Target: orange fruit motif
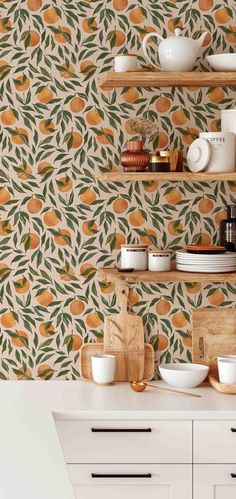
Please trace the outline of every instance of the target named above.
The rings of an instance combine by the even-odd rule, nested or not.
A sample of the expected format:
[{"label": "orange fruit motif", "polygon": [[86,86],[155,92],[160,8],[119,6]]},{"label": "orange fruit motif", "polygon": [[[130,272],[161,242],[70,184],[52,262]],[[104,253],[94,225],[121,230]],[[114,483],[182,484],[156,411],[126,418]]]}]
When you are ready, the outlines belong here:
[{"label": "orange fruit motif", "polygon": [[167,315],[170,311],[171,307],[170,302],[164,299],[160,299],[156,305],[156,310],[157,314],[162,316],[163,315]]},{"label": "orange fruit motif", "polygon": [[208,246],[211,245],[211,238],[209,234],[204,233],[200,232],[201,233],[197,234],[196,235],[194,238],[194,244],[199,244]]},{"label": "orange fruit motif", "polygon": [[43,364],[38,367],[38,376],[42,379],[46,380],[51,379],[54,373],[54,369],[48,364]]},{"label": "orange fruit motif", "polygon": [[96,109],[92,109],[94,110],[91,110],[87,113],[85,118],[88,125],[94,126],[100,124],[102,120],[101,116],[98,110]]},{"label": "orange fruit motif", "polygon": [[86,75],[92,73],[96,68],[95,64],[90,60],[86,60],[81,63],[80,68],[81,72]]},{"label": "orange fruit motif", "polygon": [[[140,301],[140,297],[138,293],[133,289],[131,289],[129,290],[128,299],[128,305],[130,308],[134,306]],[[114,287],[115,289],[115,286]]]},{"label": "orange fruit motif", "polygon": [[54,131],[55,126],[54,125],[53,121],[49,119],[44,119],[46,120],[41,120],[39,123],[39,128],[42,134],[45,135],[51,135]]},{"label": "orange fruit motif", "polygon": [[2,327],[6,329],[14,327],[17,323],[17,321],[15,317],[11,311],[7,312],[5,312],[1,317],[1,323]]},{"label": "orange fruit motif", "polygon": [[217,23],[221,25],[224,24],[229,23],[231,20],[232,19],[227,10],[225,7],[222,7],[215,11],[215,12],[214,16]]},{"label": "orange fruit motif", "polygon": [[189,294],[193,294],[198,293],[201,289],[201,283],[187,283],[185,284],[186,288],[186,289]]},{"label": "orange fruit motif", "polygon": [[128,4],[128,0],[113,0],[113,6],[114,10],[119,12],[125,10],[127,8]]},{"label": "orange fruit motif", "polygon": [[155,192],[159,187],[159,182],[155,181],[149,181],[151,182],[146,181],[148,182],[143,182],[143,187],[146,192]]},{"label": "orange fruit motif", "polygon": [[32,169],[29,165],[25,164],[22,164],[17,167],[19,171],[17,173],[18,178],[20,178],[22,180],[27,180],[31,177],[32,173]]},{"label": "orange fruit motif", "polygon": [[199,0],[198,6],[199,4],[199,9],[204,12],[211,9],[213,6],[213,0]]},{"label": "orange fruit motif", "polygon": [[218,225],[219,226],[221,221],[227,218],[227,211],[225,210],[220,210],[220,212],[219,210],[215,216],[215,221],[216,225]]},{"label": "orange fruit motif", "polygon": [[214,206],[214,204],[211,200],[207,198],[203,198],[199,203],[198,206],[198,210],[199,208],[200,213],[204,214],[208,214],[209,213],[213,210]]},{"label": "orange fruit motif", "polygon": [[121,248],[121,245],[125,243],[125,236],[123,234],[115,232],[116,233],[112,234],[108,237],[108,241],[112,248],[114,244],[114,249],[116,249],[116,250]]},{"label": "orange fruit motif", "polygon": [[82,144],[83,140],[81,135],[77,132],[70,132],[70,133],[66,135],[66,140],[68,148],[79,148]]},{"label": "orange fruit motif", "polygon": [[225,97],[224,92],[222,89],[223,88],[216,87],[211,91],[207,93],[207,96],[208,98],[212,103],[219,104],[224,98]]},{"label": "orange fruit motif", "polygon": [[53,301],[53,296],[51,292],[46,290],[41,292],[35,297],[40,305],[46,307],[50,305]]},{"label": "orange fruit motif", "polygon": [[168,20],[167,25],[168,29],[171,33],[175,33],[174,32],[176,28],[181,28],[181,29],[183,28],[183,24],[181,20],[174,18],[172,18]]},{"label": "orange fruit motif", "polygon": [[145,16],[142,11],[141,8],[137,7],[134,7],[129,13],[129,20],[134,24],[140,24],[144,22],[145,20]]},{"label": "orange fruit motif", "polygon": [[210,124],[210,130],[213,132],[219,132],[221,129],[220,120],[215,120],[217,119],[213,120],[212,120]]},{"label": "orange fruit motif", "polygon": [[42,161],[38,166],[38,173],[43,177],[44,177],[49,174],[53,172],[54,169],[52,165],[49,163],[45,161]]},{"label": "orange fruit motif", "polygon": [[17,128],[14,130],[14,134],[11,135],[11,140],[14,144],[19,145],[21,145],[27,143],[28,139],[28,131],[22,128]]},{"label": "orange fruit motif", "polygon": [[91,236],[95,234],[96,234],[97,230],[97,224],[95,222],[91,221],[84,221],[82,225],[82,232],[86,235]]},{"label": "orange fruit motif", "polygon": [[10,71],[11,67],[8,62],[4,61],[5,60],[0,60],[0,76],[2,77],[8,73]]},{"label": "orange fruit motif", "polygon": [[232,44],[236,44],[236,26],[230,26],[229,29],[230,31],[229,32],[225,34],[225,38],[227,42]]},{"label": "orange fruit motif", "polygon": [[101,326],[102,325],[102,321],[99,315],[95,310],[94,312],[90,312],[86,317],[86,322],[87,326],[91,329],[95,329]]},{"label": "orange fruit motif", "polygon": [[[211,42],[211,35],[210,33],[206,33],[208,34],[206,35],[202,45],[202,47],[204,47],[208,46]],[[202,32],[201,33],[202,35]]]},{"label": "orange fruit motif", "polygon": [[40,9],[41,9],[42,5],[42,0],[28,0],[27,3],[28,9],[31,11],[36,11]]},{"label": "orange fruit motif", "polygon": [[49,87],[44,87],[43,89],[36,93],[36,96],[38,100],[42,103],[46,104],[50,103],[50,102],[54,97],[54,95],[52,91]]},{"label": "orange fruit motif", "polygon": [[174,235],[172,236],[177,236],[181,234],[183,232],[184,228],[182,224],[183,223],[181,223],[177,221],[172,221],[168,223],[168,230],[169,234]]},{"label": "orange fruit motif", "polygon": [[165,113],[170,109],[171,103],[170,99],[167,98],[163,96],[160,96],[156,102],[156,110],[160,113]]},{"label": "orange fruit motif", "polygon": [[61,274],[60,272],[60,277],[62,281],[69,282],[74,277],[75,273],[74,268],[70,266],[69,267],[65,266],[61,268],[62,272]]},{"label": "orange fruit motif", "polygon": [[10,194],[6,189],[2,188],[1,190],[0,188],[0,205],[4,205],[11,199],[11,195]]},{"label": "orange fruit motif", "polygon": [[0,281],[1,281],[10,275],[11,270],[6,264],[2,263],[0,263]]},{"label": "orange fruit motif", "polygon": [[176,188],[172,188],[165,196],[166,200],[169,204],[174,205],[178,204],[182,199],[182,195],[181,194]]},{"label": "orange fruit motif", "polygon": [[100,289],[101,293],[105,294],[109,294],[113,292],[114,292],[115,288],[115,283],[111,283],[106,281],[101,282],[103,283],[99,283],[100,285]]},{"label": "orange fruit motif", "polygon": [[164,335],[159,334],[158,337],[158,345],[157,349],[159,352],[162,351],[166,350],[168,346],[169,342],[167,337]]},{"label": "orange fruit motif", "polygon": [[70,305],[70,310],[71,314],[77,316],[82,314],[85,308],[85,303],[82,301],[78,299],[76,299],[72,301]]},{"label": "orange fruit motif", "polygon": [[27,205],[27,209],[30,214],[36,214],[40,212],[42,208],[42,201],[37,198],[32,198],[32,199],[28,201]]},{"label": "orange fruit motif", "polygon": [[89,262],[82,264],[80,268],[80,272],[82,276],[86,278],[90,275],[94,273],[95,269],[93,265]]},{"label": "orange fruit motif", "polygon": [[145,222],[145,220],[140,210],[135,210],[137,211],[133,211],[129,216],[129,220],[130,224],[134,227],[138,227],[144,224]]},{"label": "orange fruit motif", "polygon": [[114,133],[111,129],[107,128],[102,128],[101,131],[101,133],[96,135],[97,142],[101,144],[102,145],[106,145],[111,143],[113,139],[114,135]]},{"label": "orange fruit motif", "polygon": [[84,99],[83,99],[79,97],[74,97],[70,102],[70,108],[72,112],[77,113],[81,112],[84,108],[85,107],[85,103]]},{"label": "orange fruit motif", "polygon": [[187,123],[188,119],[185,114],[183,110],[181,109],[177,110],[172,114],[172,119],[173,123],[177,126],[179,126],[183,125]]},{"label": "orange fruit motif", "polygon": [[185,316],[183,312],[181,311],[180,311],[176,313],[172,316],[172,323],[175,328],[181,328],[185,327],[188,323],[188,321]]},{"label": "orange fruit motif", "polygon": [[210,304],[217,307],[223,304],[225,299],[225,297],[223,293],[217,290],[212,293],[212,294],[208,296],[208,300]]},{"label": "orange fruit motif", "polygon": [[158,138],[158,148],[163,149],[166,147],[169,141],[169,138],[166,133],[162,132],[160,132],[157,134]]},{"label": "orange fruit motif", "polygon": [[65,63],[65,64],[62,65],[60,70],[60,74],[63,79],[69,79],[75,76],[75,69],[73,65]]},{"label": "orange fruit motif", "polygon": [[199,135],[199,131],[197,129],[193,128],[187,128],[188,131],[189,132],[183,135],[183,140],[186,144],[190,145]]},{"label": "orange fruit motif", "polygon": [[0,223],[0,235],[2,236],[6,236],[10,234],[12,229],[12,228],[11,224],[5,221],[1,220]]},{"label": "orange fruit motif", "polygon": [[114,30],[109,34],[108,39],[110,42],[112,46],[116,47],[120,47],[125,44],[126,38],[125,34],[123,31],[119,30]]},{"label": "orange fruit motif", "polygon": [[73,184],[71,178],[67,176],[63,177],[59,178],[61,179],[56,180],[58,190],[61,192],[68,192],[72,190]]},{"label": "orange fruit motif", "polygon": [[50,7],[44,11],[43,17],[44,21],[48,24],[54,24],[58,22],[60,18],[58,14],[58,9],[54,8],[55,7]]},{"label": "orange fruit motif", "polygon": [[60,221],[60,219],[57,214],[54,210],[50,210],[44,215],[43,220],[46,226],[51,227],[57,226]]},{"label": "orange fruit motif", "polygon": [[80,199],[83,204],[90,205],[96,200],[96,194],[92,189],[88,188],[81,194],[80,195]]},{"label": "orange fruit motif", "polygon": [[113,212],[117,214],[121,214],[127,211],[128,207],[128,201],[121,197],[119,198],[118,198],[114,201],[112,206],[113,210]]},{"label": "orange fruit motif", "polygon": [[83,343],[83,341],[80,335],[74,334],[72,334],[67,338],[66,343],[70,350],[71,351],[78,351],[81,347]]},{"label": "orange fruit motif", "polygon": [[122,99],[126,102],[132,104],[136,102],[139,99],[140,95],[137,89],[133,87],[130,87],[130,88],[121,94]]},{"label": "orange fruit motif", "polygon": [[34,233],[28,233],[23,236],[21,241],[27,249],[31,250],[35,249],[39,246],[40,242],[40,239],[38,235]]},{"label": "orange fruit motif", "polygon": [[28,79],[25,75],[21,75],[14,79],[14,84],[17,91],[24,91],[28,90],[30,86],[30,82],[29,77]]},{"label": "orange fruit motif", "polygon": [[54,236],[54,240],[55,244],[61,246],[65,246],[71,244],[71,234],[69,230],[65,229],[59,229],[58,231],[58,235]]},{"label": "orange fruit motif", "polygon": [[20,294],[24,294],[28,292],[30,288],[30,284],[28,280],[24,277],[19,279],[15,282],[14,281],[14,285],[16,293]]},{"label": "orange fruit motif", "polygon": [[21,330],[16,330],[13,337],[11,337],[11,341],[12,345],[18,348],[21,348],[26,346],[28,341],[28,335],[25,331]]},{"label": "orange fruit motif", "polygon": [[20,380],[32,380],[32,373],[31,369],[27,368],[25,370],[25,368],[23,365],[20,369],[19,367],[19,374],[17,374],[17,379]]},{"label": "orange fruit motif", "polygon": [[182,342],[185,347],[188,348],[192,348],[192,335],[188,334],[188,336],[181,337]]},{"label": "orange fruit motif", "polygon": [[[153,26],[145,26],[143,27],[143,31],[139,36],[141,41],[143,41],[144,38],[146,34],[153,32],[156,32],[156,28]],[[153,43],[153,39],[151,38],[149,38],[147,43],[149,44]]]},{"label": "orange fruit motif", "polygon": [[0,21],[0,33],[9,33],[10,29],[11,31],[12,25],[8,18],[1,18]]},{"label": "orange fruit motif", "polygon": [[157,235],[156,231],[152,229],[146,229],[145,227],[144,231],[145,233],[146,234],[139,237],[140,244],[146,245],[150,245],[150,246],[154,244],[154,241],[156,241]]},{"label": "orange fruit motif", "polygon": [[54,33],[54,39],[57,43],[61,44],[65,44],[70,42],[71,35],[71,31],[69,27],[65,26],[59,26],[57,27],[57,31],[58,32]]},{"label": "orange fruit motif", "polygon": [[32,48],[38,45],[40,41],[40,37],[39,33],[33,30],[28,30],[23,37],[23,40],[26,47],[28,47]]},{"label": "orange fruit motif", "polygon": [[39,327],[39,332],[41,336],[46,337],[51,337],[54,333],[54,329],[53,325],[49,322],[42,322]]},{"label": "orange fruit motif", "polygon": [[82,28],[84,32],[89,33],[94,33],[97,29],[97,24],[96,20],[92,18],[87,18],[89,19],[84,19],[82,22]]}]

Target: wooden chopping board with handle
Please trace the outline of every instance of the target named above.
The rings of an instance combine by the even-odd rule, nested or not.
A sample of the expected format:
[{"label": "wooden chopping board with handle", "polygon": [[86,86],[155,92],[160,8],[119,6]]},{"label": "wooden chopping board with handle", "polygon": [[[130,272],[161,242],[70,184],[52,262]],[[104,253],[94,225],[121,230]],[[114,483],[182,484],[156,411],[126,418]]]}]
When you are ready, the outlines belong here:
[{"label": "wooden chopping board with handle", "polygon": [[120,313],[110,315],[105,318],[104,331],[104,350],[108,353],[116,352],[117,364],[117,371],[121,379],[132,380],[142,380],[144,373],[144,329],[142,317],[136,314],[128,313],[127,308],[129,289],[127,285],[120,285],[117,290],[120,304]]}]

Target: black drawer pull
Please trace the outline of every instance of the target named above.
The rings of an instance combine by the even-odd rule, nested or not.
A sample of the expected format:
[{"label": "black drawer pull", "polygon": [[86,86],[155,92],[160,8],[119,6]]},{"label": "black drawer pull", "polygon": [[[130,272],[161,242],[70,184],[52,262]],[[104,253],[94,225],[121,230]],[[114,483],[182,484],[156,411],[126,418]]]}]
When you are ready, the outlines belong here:
[{"label": "black drawer pull", "polygon": [[232,426],[231,431],[231,432],[235,432],[236,434],[236,428],[233,428]]},{"label": "black drawer pull", "polygon": [[94,478],[151,478],[152,476],[152,474],[151,473],[143,474],[103,474],[91,473],[91,477]]},{"label": "black drawer pull", "polygon": [[130,433],[148,432],[148,433],[152,431],[152,429],[150,428],[139,428],[135,429],[123,428],[91,428],[91,431],[97,433],[106,433],[110,432],[121,433],[121,432]]},{"label": "black drawer pull", "polygon": [[236,478],[236,473],[231,473],[231,477],[233,478]]}]

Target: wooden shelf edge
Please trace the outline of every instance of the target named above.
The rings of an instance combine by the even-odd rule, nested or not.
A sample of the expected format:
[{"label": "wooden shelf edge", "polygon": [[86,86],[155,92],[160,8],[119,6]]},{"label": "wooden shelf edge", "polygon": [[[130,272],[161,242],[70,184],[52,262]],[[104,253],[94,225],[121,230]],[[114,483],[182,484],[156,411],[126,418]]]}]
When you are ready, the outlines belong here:
[{"label": "wooden shelf edge", "polygon": [[236,86],[236,72],[193,72],[179,72],[142,71],[138,72],[109,72],[102,75],[99,80],[99,85],[102,90],[110,90],[116,88],[133,86],[134,87],[193,87],[232,87]]},{"label": "wooden shelf edge", "polygon": [[105,182],[109,182],[142,181],[148,182],[153,181],[211,181],[236,181],[236,172],[228,173],[205,173],[177,172],[158,173],[144,172],[140,173],[134,172],[128,172],[119,171],[115,172],[104,172],[99,174],[99,180]]},{"label": "wooden shelf edge", "polygon": [[202,273],[184,272],[176,270],[173,270],[169,272],[161,272],[141,271],[137,271],[129,273],[121,272],[113,268],[104,268],[99,270],[99,276],[102,280],[106,280],[108,282],[122,281],[125,282],[169,282],[231,282],[236,281],[236,272],[222,273],[217,274],[215,273]]}]

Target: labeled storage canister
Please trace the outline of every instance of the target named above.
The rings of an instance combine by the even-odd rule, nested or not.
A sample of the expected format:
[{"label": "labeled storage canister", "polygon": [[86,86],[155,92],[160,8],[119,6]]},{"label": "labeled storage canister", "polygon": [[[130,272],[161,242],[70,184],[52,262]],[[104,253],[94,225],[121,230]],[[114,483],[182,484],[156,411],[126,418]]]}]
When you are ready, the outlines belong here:
[{"label": "labeled storage canister", "polygon": [[227,219],[222,220],[220,223],[220,245],[225,247],[227,251],[236,252],[236,205],[231,205],[227,206]]},{"label": "labeled storage canister", "polygon": [[121,245],[121,268],[124,269],[133,269],[139,271],[143,270],[147,270],[148,266],[148,246],[146,245]]},{"label": "labeled storage canister", "polygon": [[148,270],[151,271],[163,271],[163,272],[172,270],[171,269],[171,252],[167,250],[149,250],[148,255]]}]

